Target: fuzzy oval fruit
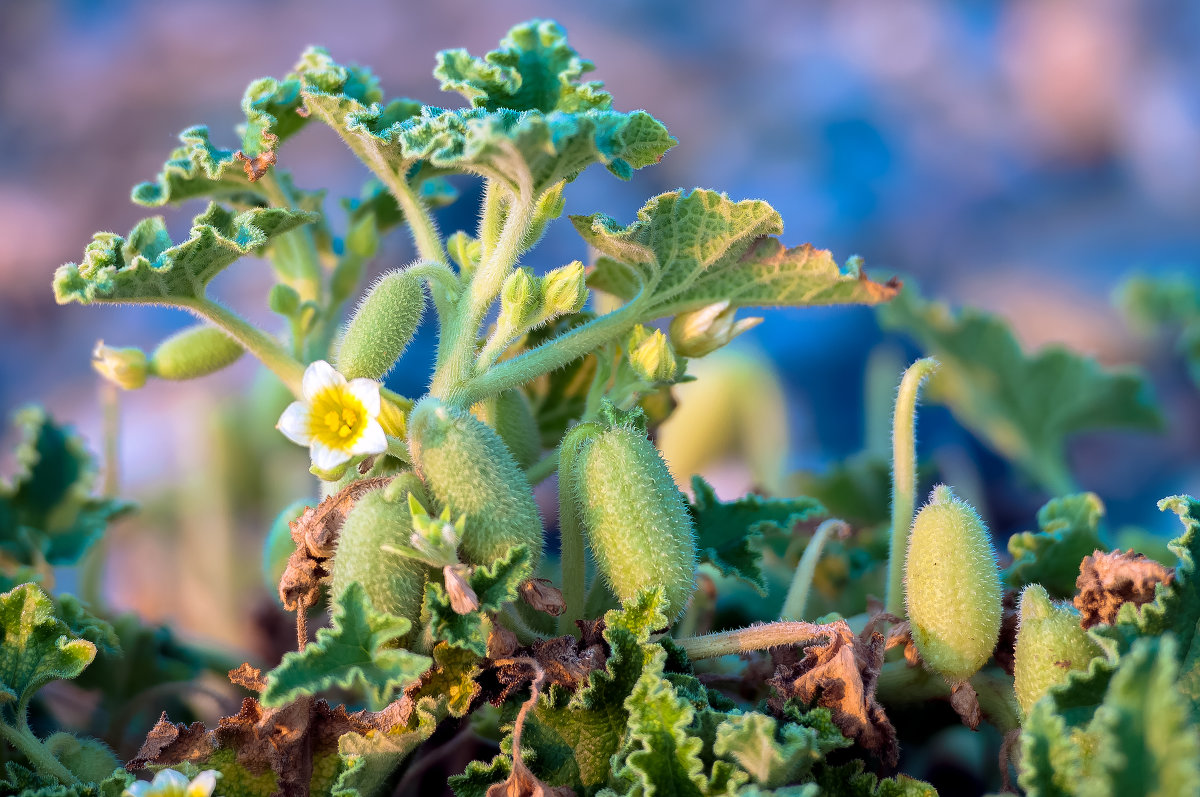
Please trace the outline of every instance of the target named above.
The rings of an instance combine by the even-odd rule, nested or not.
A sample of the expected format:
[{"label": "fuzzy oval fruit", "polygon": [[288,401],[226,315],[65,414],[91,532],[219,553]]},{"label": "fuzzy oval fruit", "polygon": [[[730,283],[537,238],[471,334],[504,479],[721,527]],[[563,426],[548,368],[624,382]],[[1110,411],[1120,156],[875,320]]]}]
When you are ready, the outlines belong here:
[{"label": "fuzzy oval fruit", "polygon": [[313,505],[313,500],[297,500],[283,509],[273,522],[264,542],[262,557],[262,573],[265,585],[269,593],[275,595],[278,600],[279,583],[295,546],[291,536],[290,523],[298,518],[308,506]]},{"label": "fuzzy oval fruit", "polygon": [[162,341],[151,354],[148,364],[150,373],[160,378],[170,380],[183,380],[201,377],[225,368],[240,358],[244,352],[242,346],[217,327],[198,325],[183,330]]},{"label": "fuzzy oval fruit", "polygon": [[685,501],[661,456],[645,435],[629,427],[619,426],[603,431],[582,444],[572,478],[575,482],[581,521],[598,566],[615,595],[623,601],[633,599],[642,589],[661,587],[667,603],[665,613],[671,623],[683,612],[694,590],[697,552],[691,517]]},{"label": "fuzzy oval fruit", "polygon": [[373,490],[360,498],[345,520],[339,533],[337,549],[332,560],[330,594],[335,600],[356,580],[363,588],[375,609],[412,620],[417,626],[428,568],[424,563],[399,555],[380,551],[382,545],[409,545],[413,527],[407,496],[411,491],[420,501],[426,498],[420,481],[412,472],[399,475],[388,485],[386,499],[384,489]]},{"label": "fuzzy oval fruit", "polygon": [[424,294],[419,280],[403,271],[395,271],[384,275],[375,282],[358,306],[345,331],[338,349],[336,367],[347,379],[362,378],[381,380],[400,358],[414,335],[420,323],[424,307]]},{"label": "fuzzy oval fruit", "polygon": [[521,469],[527,469],[538,460],[541,454],[540,430],[528,400],[520,389],[506,391],[479,403],[472,408],[472,414],[493,428],[512,453]]},{"label": "fuzzy oval fruit", "polygon": [[1015,649],[1014,690],[1023,715],[1027,716],[1035,703],[1052,687],[1065,681],[1070,671],[1086,669],[1091,659],[1103,652],[1081,626],[1079,613],[1068,604],[1059,604],[1052,602],[1046,590],[1039,584],[1026,586],[1021,595],[1019,609],[1019,626]]},{"label": "fuzzy oval fruit", "polygon": [[453,517],[467,516],[459,553],[464,561],[474,564],[488,564],[504,556],[512,546],[520,544],[528,548],[534,568],[541,557],[543,541],[541,519],[528,481],[512,454],[494,430],[468,413],[448,407],[432,396],[417,402],[409,417],[409,448],[416,468],[441,506],[448,506]]},{"label": "fuzzy oval fruit", "polygon": [[980,669],[992,652],[998,639],[1002,615],[1000,575],[986,527],[972,506],[954,496],[948,487],[940,485],[932,491],[929,502],[916,514],[911,530],[905,566],[905,599],[913,637],[923,660],[952,683],[963,682]]}]

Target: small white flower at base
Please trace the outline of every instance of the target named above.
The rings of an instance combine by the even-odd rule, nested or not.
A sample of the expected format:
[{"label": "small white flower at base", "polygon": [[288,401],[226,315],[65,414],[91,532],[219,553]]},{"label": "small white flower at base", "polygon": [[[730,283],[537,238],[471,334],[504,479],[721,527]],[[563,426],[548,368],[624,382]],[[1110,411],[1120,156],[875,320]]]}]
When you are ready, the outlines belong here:
[{"label": "small white flower at base", "polygon": [[325,361],[315,361],[307,367],[302,380],[302,400],[293,402],[280,417],[277,427],[292,442],[309,447],[312,463],[321,470],[331,470],[357,456],[383,453],[387,448],[387,439],[378,419],[381,409],[380,384],[370,379],[360,378],[347,381],[345,377]]},{"label": "small white flower at base", "polygon": [[124,790],[121,797],[212,797],[219,775],[215,770],[205,770],[190,780],[180,772],[170,769],[164,769],[157,773],[152,781],[138,781]]}]

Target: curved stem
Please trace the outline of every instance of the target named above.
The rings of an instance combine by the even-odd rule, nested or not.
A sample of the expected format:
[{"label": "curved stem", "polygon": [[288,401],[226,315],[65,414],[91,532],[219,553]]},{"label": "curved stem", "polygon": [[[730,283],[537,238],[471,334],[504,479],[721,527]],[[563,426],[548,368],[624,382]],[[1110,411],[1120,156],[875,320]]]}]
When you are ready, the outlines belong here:
[{"label": "curved stem", "polygon": [[849,525],[843,520],[832,518],[821,523],[814,533],[799,562],[780,614],[780,620],[800,620],[804,615],[808,596],[811,591],[812,580],[823,548],[830,535],[834,533],[843,534],[849,531]]},{"label": "curved stem", "polygon": [[295,396],[300,397],[302,379],[305,367],[287,352],[278,341],[215,301],[200,297],[181,306],[222,329],[258,359],[282,381]]},{"label": "curved stem", "polygon": [[[384,181],[403,211],[412,237],[417,250],[423,260],[444,264],[448,264],[449,260],[433,218],[405,178],[394,173],[384,164],[382,170],[378,169],[374,170]],[[386,172],[386,176],[380,172]]]},{"label": "curved stem", "polygon": [[443,328],[452,312],[461,290],[461,286],[454,272],[444,264],[430,261],[422,261],[406,269],[406,272],[427,281],[438,313],[440,324]]},{"label": "curved stem", "polygon": [[0,721],[0,737],[10,744],[28,759],[38,773],[52,777],[65,786],[75,786],[80,785],[79,779],[47,750],[43,743],[30,732],[16,729],[4,722]]},{"label": "curved stem", "polygon": [[515,634],[519,642],[524,645],[529,645],[544,641],[549,637],[532,628],[526,623],[512,603],[506,603],[497,617],[497,621],[501,621],[503,625]]},{"label": "curved stem", "polygon": [[[271,260],[276,270],[299,295],[302,301],[310,300],[320,302],[322,285],[322,271],[310,228],[305,225],[278,236],[271,243]],[[269,170],[257,182],[273,206],[290,209],[296,206],[295,199],[280,181],[276,179],[274,170]]]},{"label": "curved stem", "polygon": [[565,609],[559,619],[559,633],[564,635],[577,633],[574,620],[584,618],[586,591],[586,557],[583,527],[579,508],[576,466],[578,457],[584,445],[603,430],[598,424],[586,423],[575,427],[564,438],[559,447],[559,525],[562,578],[562,587]]},{"label": "curved stem", "polygon": [[907,369],[900,383],[893,416],[892,519],[889,553],[887,591],[885,605],[886,611],[899,617],[905,617],[903,581],[909,529],[912,524],[916,497],[916,462],[915,445],[916,403],[921,384],[939,365],[934,358],[923,358]]},{"label": "curved stem", "polygon": [[782,621],[695,637],[688,637],[674,640],[685,652],[690,660],[704,659],[798,644],[818,639],[828,639],[834,632],[829,626],[799,621]]},{"label": "curved stem", "polygon": [[555,449],[533,464],[526,470],[525,475],[531,486],[534,486],[542,482],[555,472],[559,466],[559,449]]}]

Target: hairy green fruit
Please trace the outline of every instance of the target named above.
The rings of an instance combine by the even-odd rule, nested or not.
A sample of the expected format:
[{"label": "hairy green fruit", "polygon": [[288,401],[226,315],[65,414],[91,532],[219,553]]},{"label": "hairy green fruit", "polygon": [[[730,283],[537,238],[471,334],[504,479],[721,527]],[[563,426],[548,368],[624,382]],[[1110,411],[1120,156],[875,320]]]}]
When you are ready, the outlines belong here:
[{"label": "hairy green fruit", "polygon": [[412,472],[398,475],[385,489],[373,490],[360,497],[341,528],[331,570],[330,595],[341,596],[353,581],[360,584],[375,609],[416,622],[419,615],[428,569],[426,565],[413,559],[380,551],[383,545],[409,544],[413,529],[408,497],[410,492],[420,500],[425,497],[421,481]]},{"label": "hairy green fruit", "polygon": [[982,667],[995,647],[999,634],[1002,612],[1000,575],[985,524],[969,504],[954,496],[948,487],[941,485],[934,489],[927,504],[918,512],[911,529],[905,568],[905,597],[913,638],[924,661],[954,684],[965,681]]},{"label": "hairy green fruit", "polygon": [[92,738],[80,738],[70,733],[56,732],[46,739],[44,745],[51,754],[84,782],[101,782],[110,775],[121,765],[112,750],[102,741]]},{"label": "hairy green fruit", "polygon": [[160,378],[170,380],[183,380],[201,377],[218,371],[232,364],[242,356],[244,349],[240,344],[223,331],[213,326],[197,325],[181,331],[161,342],[151,355],[148,364],[150,373]]},{"label": "hairy green fruit", "polygon": [[572,475],[583,525],[599,569],[616,596],[625,602],[634,599],[640,591],[654,587],[662,587],[668,620],[673,621],[683,612],[694,590],[697,552],[691,517],[686,502],[656,448],[643,433],[624,425],[605,430],[583,443]]},{"label": "hairy green fruit", "polygon": [[347,379],[362,378],[381,380],[400,358],[412,339],[421,320],[424,308],[424,293],[419,279],[403,271],[392,271],[378,279],[358,306],[346,329],[338,349],[336,367]]},{"label": "hairy green fruit", "polygon": [[1053,603],[1045,589],[1040,584],[1031,584],[1021,594],[1019,610],[1019,628],[1015,651],[1015,677],[1014,690],[1023,715],[1027,717],[1035,703],[1052,687],[1065,681],[1070,671],[1086,669],[1091,659],[1102,653],[1099,647],[1087,634],[1080,622],[1080,615],[1070,605]]},{"label": "hairy green fruit", "polygon": [[298,518],[308,506],[315,505],[313,501],[302,499],[294,502],[283,509],[273,522],[264,542],[262,557],[262,573],[265,586],[270,594],[278,596],[279,584],[295,545],[291,535],[290,523]]},{"label": "hairy green fruit", "polygon": [[494,429],[511,452],[521,469],[527,469],[538,460],[541,454],[540,433],[531,407],[523,391],[514,389],[486,399],[472,407],[472,414]]},{"label": "hairy green fruit", "polygon": [[414,406],[409,419],[409,445],[414,464],[441,506],[448,506],[454,518],[465,514],[466,520],[460,551],[463,560],[475,564],[488,564],[504,556],[513,545],[526,545],[534,565],[540,560],[543,544],[541,520],[529,483],[517,462],[496,432],[468,413],[448,407],[433,397],[427,397]]}]

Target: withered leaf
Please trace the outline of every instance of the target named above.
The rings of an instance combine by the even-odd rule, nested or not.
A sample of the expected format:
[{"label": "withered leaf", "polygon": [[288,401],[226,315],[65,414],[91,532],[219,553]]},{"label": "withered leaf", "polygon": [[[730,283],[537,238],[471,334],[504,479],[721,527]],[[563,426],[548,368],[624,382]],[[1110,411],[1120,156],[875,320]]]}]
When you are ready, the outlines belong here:
[{"label": "withered leaf", "polygon": [[1081,614],[1081,624],[1085,629],[1100,624],[1113,624],[1123,603],[1145,604],[1154,600],[1157,583],[1170,583],[1174,576],[1174,570],[1131,550],[1124,552],[1119,551],[1107,552],[1097,551],[1082,561],[1076,584],[1078,592],[1073,602]]}]

